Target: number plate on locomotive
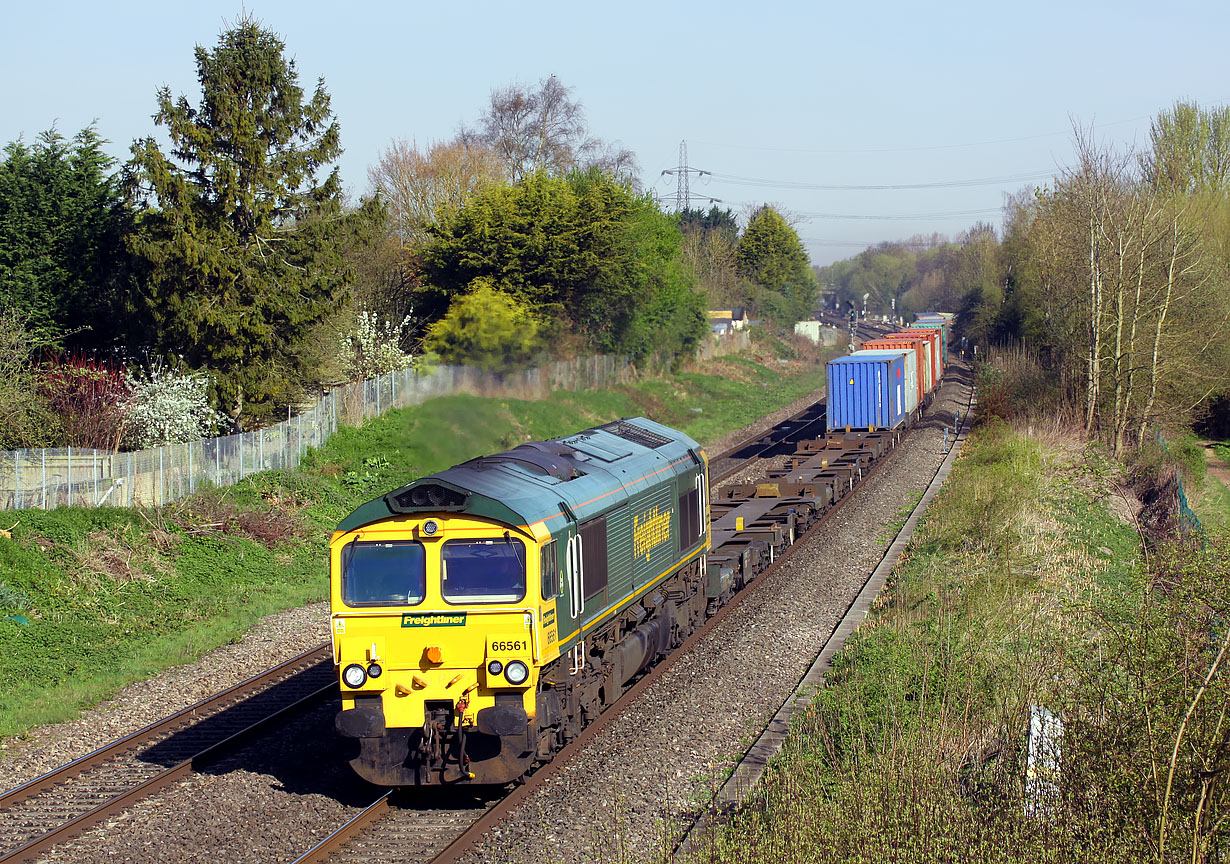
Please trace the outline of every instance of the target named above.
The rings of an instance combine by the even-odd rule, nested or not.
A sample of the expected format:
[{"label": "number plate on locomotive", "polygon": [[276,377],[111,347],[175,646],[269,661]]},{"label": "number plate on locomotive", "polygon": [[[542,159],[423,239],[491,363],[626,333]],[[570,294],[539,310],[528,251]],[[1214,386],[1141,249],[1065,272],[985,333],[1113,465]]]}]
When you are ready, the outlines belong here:
[{"label": "number plate on locomotive", "polygon": [[488,636],[487,643],[487,655],[529,654],[530,649],[530,641],[528,636],[524,634],[497,634]]}]

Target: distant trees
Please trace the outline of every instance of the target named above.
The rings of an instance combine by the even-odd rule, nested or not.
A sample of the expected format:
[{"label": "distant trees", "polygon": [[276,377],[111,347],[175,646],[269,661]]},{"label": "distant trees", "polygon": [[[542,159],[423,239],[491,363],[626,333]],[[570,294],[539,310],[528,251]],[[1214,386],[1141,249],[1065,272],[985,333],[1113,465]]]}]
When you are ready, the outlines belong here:
[{"label": "distant trees", "polygon": [[1151,123],[1149,151],[1139,158],[1144,182],[1157,191],[1178,194],[1220,193],[1230,190],[1230,107],[1224,106],[1206,109],[1193,102],[1179,101],[1170,109],[1160,112]]},{"label": "distant trees", "polygon": [[736,256],[739,239],[739,225],[735,215],[730,209],[720,210],[714,204],[709,210],[689,209],[676,215],[683,235],[681,258],[696,276],[699,288],[705,293],[711,308],[742,305],[747,301],[745,286],[739,277]]},{"label": "distant trees", "polygon": [[390,227],[403,245],[418,246],[427,239],[426,228],[433,220],[456,213],[469,198],[491,183],[501,182],[505,167],[489,144],[474,138],[459,137],[452,141],[433,144],[424,152],[405,140],[394,141],[381,155],[377,164],[369,168],[368,176],[371,187],[382,196],[389,209]]},{"label": "distant trees", "polygon": [[375,216],[371,206],[349,214],[343,209],[337,168],[321,180],[316,176],[341,154],[340,134],[322,78],[306,100],[294,62],[285,58],[283,41],[247,17],[222,34],[215,49],[196,48],[197,73],[203,95],[197,107],[161,88],[155,122],[166,129],[173,146],[168,158],[151,137],[134,143],[126,175],[129,193],[143,212],[129,246],[148,272],[138,300],[150,323],[150,347],[162,354],[181,352],[188,364],[215,372],[220,399],[234,420],[249,412],[268,414],[275,404],[295,397],[295,383],[310,377],[301,346],[313,326],[340,305],[351,277],[340,254],[351,223]]},{"label": "distant trees", "polygon": [[1088,132],[1076,131],[1076,163],[1057,176],[1052,187],[1010,201],[1004,242],[984,253],[995,278],[968,292],[959,322],[978,341],[1019,339],[1043,351],[1060,374],[1088,432],[1103,436],[1118,454],[1145,437],[1151,423],[1181,426],[1200,416],[1219,394],[1230,393],[1230,259],[1225,226],[1230,225],[1230,199],[1226,199],[1220,140],[1228,132],[1225,113],[1182,103],[1155,119],[1150,151],[1142,154],[1121,153],[1097,144]]},{"label": "distant trees", "polygon": [[736,250],[735,257],[738,275],[755,287],[748,302],[757,312],[789,325],[811,313],[816,297],[816,282],[807,254],[796,232],[774,208],[766,205],[757,209],[751,216]]}]

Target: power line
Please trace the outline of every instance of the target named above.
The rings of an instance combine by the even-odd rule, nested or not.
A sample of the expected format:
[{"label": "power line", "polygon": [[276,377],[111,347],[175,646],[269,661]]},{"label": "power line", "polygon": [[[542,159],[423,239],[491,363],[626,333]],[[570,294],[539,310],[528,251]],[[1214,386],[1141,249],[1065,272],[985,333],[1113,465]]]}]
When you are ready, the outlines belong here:
[{"label": "power line", "polygon": [[822,213],[792,210],[791,213],[801,216],[818,219],[833,219],[898,221],[941,219],[968,216],[982,216],[1002,213],[1002,207],[969,210],[911,214],[887,214],[879,215],[857,214],[844,214]]},{"label": "power line", "polygon": [[[882,245],[887,245],[914,248],[933,248],[945,244],[928,241],[910,241],[881,239],[877,240],[853,241],[826,240],[821,239],[800,237],[801,242],[809,246],[824,247],[868,247]],[[960,245],[955,241],[948,241],[948,245]]]},{"label": "power line", "polygon": [[745,177],[714,172],[708,172],[715,182],[725,182],[737,185],[758,186],[772,188],[824,191],[869,191],[958,188],[1042,180],[1052,178],[1054,171],[1035,171],[989,177],[906,184],[821,184],[796,181]]}]

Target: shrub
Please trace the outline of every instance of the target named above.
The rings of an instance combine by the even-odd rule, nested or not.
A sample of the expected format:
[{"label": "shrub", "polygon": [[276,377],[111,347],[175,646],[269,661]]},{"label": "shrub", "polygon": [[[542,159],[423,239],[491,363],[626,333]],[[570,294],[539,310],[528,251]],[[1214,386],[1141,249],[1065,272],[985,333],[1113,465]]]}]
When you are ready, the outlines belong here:
[{"label": "shrub", "polygon": [[388,320],[381,321],[374,312],[360,310],[356,312],[353,329],[339,337],[337,359],[348,379],[354,381],[362,380],[409,367],[412,362],[412,356],[402,351],[400,345],[404,334],[411,321],[408,315],[398,324]]},{"label": "shrub", "polygon": [[0,311],[0,450],[53,444],[56,436],[56,425],[39,386],[36,370],[31,361],[34,354],[45,345],[28,326],[26,319],[14,309]]},{"label": "shrub", "polygon": [[527,362],[540,349],[539,324],[526,305],[498,289],[490,279],[480,277],[471,283],[471,292],[454,300],[446,315],[430,327],[423,347],[439,356],[443,362],[473,365],[491,371],[505,370]]},{"label": "shrub", "polygon": [[40,387],[51,409],[58,417],[62,434],[61,443],[70,446],[116,451],[125,436],[128,423],[127,403],[132,391],[130,379],[118,365],[94,358],[73,356],[68,358],[54,357],[44,366]]},{"label": "shrub", "polygon": [[1027,419],[1049,410],[1063,409],[1061,394],[1056,375],[1044,367],[1036,355],[1019,348],[994,349],[986,361],[976,368],[976,382],[979,393],[979,416],[985,419],[995,417],[1006,420]]},{"label": "shrub", "polygon": [[196,440],[213,435],[228,418],[210,407],[207,392],[210,382],[209,376],[201,372],[177,372],[156,365],[146,373],[128,377],[131,394],[127,404],[128,424],[127,444],[135,449]]},{"label": "shrub", "polygon": [[1168,442],[1168,450],[1181,469],[1185,479],[1197,487],[1203,485],[1207,472],[1207,467],[1204,448],[1201,444],[1199,439],[1193,432],[1185,431]]}]

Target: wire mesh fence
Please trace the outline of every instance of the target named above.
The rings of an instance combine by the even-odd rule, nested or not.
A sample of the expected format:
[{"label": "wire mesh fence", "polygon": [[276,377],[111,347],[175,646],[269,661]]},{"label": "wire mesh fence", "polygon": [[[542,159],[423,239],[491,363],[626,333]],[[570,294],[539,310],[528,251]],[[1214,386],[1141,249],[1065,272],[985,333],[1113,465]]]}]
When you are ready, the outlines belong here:
[{"label": "wire mesh fence", "polygon": [[355,425],[396,408],[411,406],[437,396],[460,393],[511,398],[541,398],[556,390],[574,390],[628,382],[636,371],[626,358],[598,355],[507,373],[493,373],[467,366],[440,366],[421,373],[410,368],[331,389],[307,410],[280,423],[255,431],[131,452],[114,452],[75,448],[30,449],[0,452],[0,510],[70,506],[158,506],[187,496],[203,486],[225,487],[259,471],[296,468],[307,451],[322,446],[341,424]]},{"label": "wire mesh fence", "polygon": [[[1185,490],[1182,474],[1177,475],[1178,523],[1180,532],[1183,536],[1198,535],[1203,539],[1203,526],[1198,516],[1190,506]],[[1156,440],[1169,455],[1170,452],[1169,445],[1162,433],[1161,429],[1154,426]]]}]

